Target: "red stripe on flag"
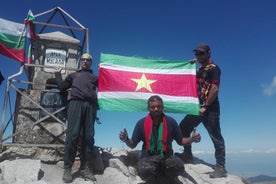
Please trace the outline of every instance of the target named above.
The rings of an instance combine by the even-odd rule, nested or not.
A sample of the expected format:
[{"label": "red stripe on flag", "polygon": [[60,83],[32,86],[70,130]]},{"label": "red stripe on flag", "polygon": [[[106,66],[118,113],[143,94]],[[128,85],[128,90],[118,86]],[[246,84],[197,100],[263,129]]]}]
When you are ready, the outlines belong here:
[{"label": "red stripe on flag", "polygon": [[6,56],[16,60],[23,63],[24,61],[25,63],[25,49],[19,50],[9,48],[5,47],[1,42],[0,45],[0,54],[2,54]]},{"label": "red stripe on flag", "polygon": [[[154,93],[175,96],[182,96],[197,97],[196,84],[196,79],[195,75],[187,74],[157,74],[147,73],[135,72],[121,71],[103,68],[100,68],[99,77],[99,85],[98,92],[112,92],[116,91],[125,92],[135,92],[138,84],[131,79],[140,79],[144,73],[148,81],[149,80],[157,80],[150,85],[153,94]],[[147,89],[143,88],[136,91],[138,92],[151,92]]]}]

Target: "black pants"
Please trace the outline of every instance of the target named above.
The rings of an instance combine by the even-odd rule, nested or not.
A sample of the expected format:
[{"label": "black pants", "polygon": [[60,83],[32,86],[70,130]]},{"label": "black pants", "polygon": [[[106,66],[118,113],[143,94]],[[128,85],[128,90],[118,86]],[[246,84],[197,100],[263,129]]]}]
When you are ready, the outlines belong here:
[{"label": "black pants", "polygon": [[179,158],[172,156],[167,157],[169,158],[164,158],[163,156],[157,155],[153,155],[155,156],[151,156],[145,157],[139,160],[138,165],[138,173],[141,178],[145,181],[150,182],[155,182],[159,179],[162,178],[162,179],[178,177],[176,176],[180,175],[184,170],[184,166],[182,162]]},{"label": "black pants", "polygon": [[[184,137],[190,137],[190,135],[194,128],[195,127],[197,126],[202,122],[208,133],[214,145],[215,149],[215,156],[217,164],[224,166],[225,164],[225,145],[224,140],[221,133],[220,124],[219,113],[217,112],[209,112],[204,116],[188,115],[182,120],[180,124],[180,128]],[[188,146],[184,146],[184,151],[191,152],[191,145],[186,145]]]},{"label": "black pants", "polygon": [[96,106],[87,102],[73,100],[69,102],[67,110],[67,114],[68,126],[66,132],[66,136],[64,154],[64,169],[71,169],[74,163],[77,151],[77,147],[79,142],[81,147],[80,155],[81,163],[81,167],[87,167],[91,164],[91,160],[92,152],[94,144],[94,126],[96,115]]}]

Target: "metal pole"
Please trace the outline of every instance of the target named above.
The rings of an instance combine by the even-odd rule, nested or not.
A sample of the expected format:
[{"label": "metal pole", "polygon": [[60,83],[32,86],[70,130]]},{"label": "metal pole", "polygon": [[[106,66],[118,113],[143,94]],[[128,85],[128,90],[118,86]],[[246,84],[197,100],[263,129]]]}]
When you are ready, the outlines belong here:
[{"label": "metal pole", "polygon": [[[56,68],[56,66],[47,66],[43,65],[31,64],[23,64],[26,66],[36,67],[47,68]],[[71,71],[75,71],[79,70],[79,69],[67,67],[59,67],[62,69]]]},{"label": "metal pole", "polygon": [[54,27],[63,28],[71,29],[78,30],[82,31],[86,29],[84,28],[80,28],[68,26],[65,26],[56,24],[46,23],[35,21],[32,23],[39,25],[50,26]]},{"label": "metal pole", "polygon": [[20,90],[13,85],[11,83],[11,88],[12,86],[15,90],[17,92],[22,95],[27,99],[30,101],[35,105],[45,112],[50,116],[56,120],[60,123],[62,124],[65,122],[63,122],[56,117],[51,113],[46,110],[45,108],[40,105],[30,97],[28,95],[24,95]]},{"label": "metal pole", "polygon": [[8,100],[9,92],[9,86],[10,88],[12,78],[16,77],[17,76],[22,74],[24,70],[22,69],[24,69],[24,65],[21,65],[19,72],[9,77],[8,76],[6,87],[4,101],[2,115],[1,127],[0,138],[0,152],[2,152],[2,147],[3,143],[2,140],[4,133],[5,126],[6,110]]},{"label": "metal pole", "polygon": [[77,24],[82,28],[85,29],[85,27],[81,24],[74,18],[69,14],[61,8],[60,7],[56,7],[56,8],[51,9],[42,13],[34,15],[34,17],[38,17],[46,14],[51,12],[55,10],[58,10],[65,14],[70,18]]},{"label": "metal pole", "polygon": [[88,28],[86,28],[86,52],[89,53],[89,43],[88,32]]},{"label": "metal pole", "polygon": [[47,11],[43,12],[39,14],[34,15],[34,17],[38,17],[51,12],[55,10],[56,10],[56,8],[52,8],[54,9],[51,9]]},{"label": "metal pole", "polygon": [[86,28],[81,24],[74,18],[69,14],[61,8],[59,7],[56,8],[58,9],[68,16],[70,18],[77,24],[81,27],[84,28]]}]

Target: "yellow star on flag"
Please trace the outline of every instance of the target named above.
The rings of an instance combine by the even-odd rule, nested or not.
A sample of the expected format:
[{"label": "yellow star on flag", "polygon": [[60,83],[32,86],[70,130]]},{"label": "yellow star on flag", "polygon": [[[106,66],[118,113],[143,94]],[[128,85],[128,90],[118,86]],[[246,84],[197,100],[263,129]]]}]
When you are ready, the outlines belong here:
[{"label": "yellow star on flag", "polygon": [[148,80],[145,75],[146,74],[142,74],[141,78],[139,79],[130,79],[137,83],[136,91],[141,90],[139,89],[145,88],[149,91],[152,92],[151,86],[150,85],[158,80]]}]

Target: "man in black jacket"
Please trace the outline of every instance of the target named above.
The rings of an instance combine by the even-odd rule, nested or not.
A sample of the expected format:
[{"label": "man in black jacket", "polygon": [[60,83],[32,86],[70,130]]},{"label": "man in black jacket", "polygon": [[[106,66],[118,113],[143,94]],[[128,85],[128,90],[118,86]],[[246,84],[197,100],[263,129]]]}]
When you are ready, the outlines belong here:
[{"label": "man in black jacket", "polygon": [[[221,71],[219,67],[210,60],[211,52],[209,45],[205,44],[200,44],[194,49],[196,60],[190,61],[193,62],[197,61],[201,64],[197,71],[197,76],[198,94],[200,106],[199,116],[195,115],[188,115],[181,121],[180,126],[182,133],[184,137],[189,137],[194,127],[198,126],[201,121],[208,132],[214,145],[215,150],[216,166],[214,172],[209,173],[209,177],[213,178],[227,177],[227,172],[225,168],[225,144],[224,139],[221,133],[220,122],[220,108],[218,96],[219,89],[220,83],[220,79]],[[183,160],[187,162],[192,161],[193,157],[191,147],[191,145],[184,146],[184,150],[183,154],[179,155]]]},{"label": "man in black jacket", "polygon": [[67,111],[67,118],[68,124],[66,132],[66,136],[64,154],[64,168],[63,181],[67,183],[73,181],[71,170],[74,163],[77,151],[77,145],[80,138],[81,146],[80,156],[81,164],[79,173],[83,178],[95,181],[96,179],[91,170],[89,166],[91,163],[91,157],[94,144],[94,124],[96,116],[97,106],[98,108],[96,89],[98,85],[98,77],[94,75],[90,68],[92,64],[92,56],[86,53],[81,56],[80,60],[81,70],[74,73],[70,74],[63,80],[61,74],[60,75],[61,68],[57,68],[55,75],[57,84],[60,90],[66,90],[71,88],[71,98],[68,104]]}]

